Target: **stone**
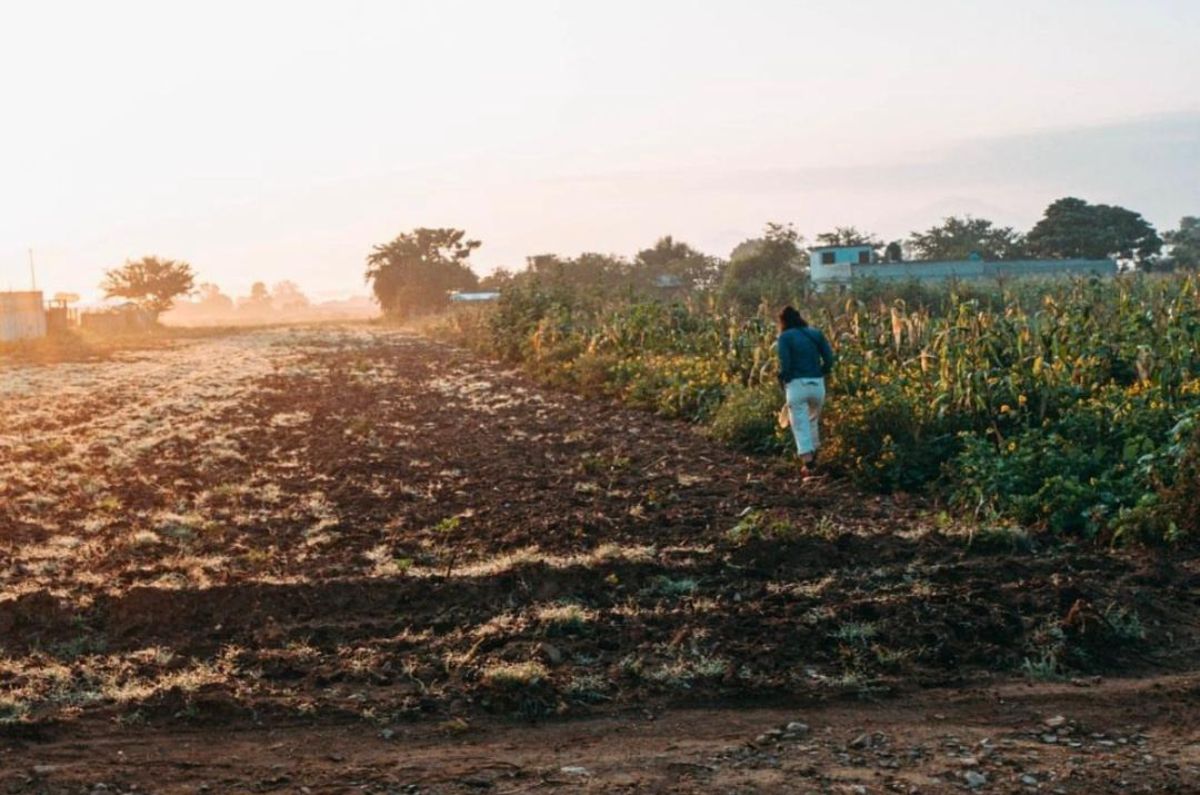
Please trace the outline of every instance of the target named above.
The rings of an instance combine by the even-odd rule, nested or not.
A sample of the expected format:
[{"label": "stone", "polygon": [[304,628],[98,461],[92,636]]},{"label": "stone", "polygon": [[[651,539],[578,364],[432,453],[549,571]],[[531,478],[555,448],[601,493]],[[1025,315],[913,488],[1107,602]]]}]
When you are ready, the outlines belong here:
[{"label": "stone", "polygon": [[985,785],[988,780],[985,774],[972,770],[964,773],[964,779],[967,785],[973,789],[977,789]]},{"label": "stone", "polygon": [[811,728],[805,723],[796,721],[791,721],[784,728],[785,735],[792,737],[799,737],[807,735]]},{"label": "stone", "polygon": [[1044,723],[1048,728],[1057,728],[1065,726],[1068,720],[1062,715],[1056,715],[1045,719]]}]

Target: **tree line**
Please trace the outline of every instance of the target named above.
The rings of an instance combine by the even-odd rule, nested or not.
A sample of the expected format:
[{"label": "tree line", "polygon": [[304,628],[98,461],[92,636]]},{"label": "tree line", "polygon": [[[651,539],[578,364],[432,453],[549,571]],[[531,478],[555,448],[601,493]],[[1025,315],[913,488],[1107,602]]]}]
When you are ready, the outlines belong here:
[{"label": "tree line", "polygon": [[[481,279],[470,267],[470,256],[482,243],[453,228],[418,228],[373,247],[367,258],[366,277],[380,306],[390,316],[405,318],[443,309],[453,291],[496,290],[531,282],[566,288],[669,294],[700,290],[714,291],[729,299],[755,302],[778,291],[780,285],[805,279],[807,241],[792,224],[768,223],[760,236],[739,243],[726,259],[710,256],[668,235],[629,258],[590,251],[570,258],[551,253],[529,256],[519,272],[503,268]],[[1125,208],[1066,197],[1051,203],[1035,226],[1024,233],[977,216],[949,216],[936,225],[890,242],[850,225],[815,235],[816,245],[869,246],[881,261],[932,260],[1051,258],[1115,259],[1124,266],[1143,270],[1200,269],[1200,217],[1184,216],[1178,228],[1161,235],[1138,213]],[[101,286],[106,297],[127,298],[157,318],[180,297],[199,293],[202,304],[231,309],[234,302],[213,285],[196,286],[194,269],[184,261],[148,256],[107,271]],[[263,308],[308,302],[292,282],[282,282],[270,293],[262,282],[236,308]]]},{"label": "tree line", "polygon": [[[455,228],[419,228],[374,247],[368,258],[367,279],[386,314],[406,318],[444,308],[452,291],[495,290],[533,282],[549,287],[670,294],[709,289],[728,299],[755,302],[779,292],[780,285],[805,280],[808,265],[807,242],[793,224],[768,223],[761,236],[740,242],[726,260],[707,255],[668,235],[630,258],[591,252],[569,257],[546,253],[527,257],[522,270],[500,269],[481,279],[470,269],[469,257],[482,244]],[[881,261],[1047,258],[1058,259],[1114,259],[1124,267],[1148,270],[1200,267],[1200,218],[1185,216],[1177,229],[1161,235],[1138,213],[1125,208],[1066,197],[1049,204],[1040,220],[1026,233],[970,215],[947,217],[939,224],[886,243],[875,235],[850,225],[815,235],[816,246],[869,246]]]},{"label": "tree line", "polygon": [[107,271],[101,285],[105,298],[125,298],[157,320],[164,313],[179,306],[178,299],[185,297],[195,298],[185,306],[197,313],[215,315],[231,315],[236,313],[257,316],[300,311],[311,307],[311,302],[295,282],[285,279],[269,288],[264,281],[253,282],[248,295],[235,298],[223,293],[218,285],[207,282],[196,285],[196,274],[189,262],[145,255],[137,260],[128,260],[122,266]]}]

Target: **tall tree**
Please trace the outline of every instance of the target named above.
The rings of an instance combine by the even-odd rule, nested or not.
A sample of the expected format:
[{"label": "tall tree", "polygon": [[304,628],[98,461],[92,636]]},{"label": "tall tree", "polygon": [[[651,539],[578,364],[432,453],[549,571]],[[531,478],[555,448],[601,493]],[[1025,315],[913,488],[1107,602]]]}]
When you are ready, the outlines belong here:
[{"label": "tall tree", "polygon": [[818,234],[815,239],[821,246],[869,246],[876,251],[883,247],[883,241],[873,234],[860,230],[853,226],[841,227],[839,226],[828,232]]},{"label": "tall tree", "polygon": [[533,277],[545,284],[556,287],[592,289],[605,289],[628,284],[629,266],[627,261],[615,256],[588,252],[571,259],[555,254],[540,254],[526,257],[526,270],[518,277]]},{"label": "tall tree", "polygon": [[700,288],[713,286],[719,273],[720,265],[717,259],[704,254],[684,242],[676,240],[669,235],[658,239],[653,247],[639,251],[633,261],[633,272],[635,281],[642,286],[654,286],[661,277],[679,281],[679,286],[690,288]]},{"label": "tall tree", "polygon": [[190,265],[185,262],[151,256],[147,256],[135,261],[127,261],[123,266],[106,271],[101,287],[107,297],[119,297],[131,300],[153,315],[155,320],[171,307],[176,298],[189,294],[194,288],[195,274]]},{"label": "tall tree", "polygon": [[754,303],[765,297],[774,300],[790,292],[804,279],[806,260],[801,254],[803,239],[791,224],[772,223],[767,223],[763,237],[745,241],[734,249],[722,280],[722,292],[726,297],[746,303]]},{"label": "tall tree", "polygon": [[1030,251],[1038,256],[1095,259],[1111,258],[1121,261],[1132,262],[1140,267],[1147,267],[1155,256],[1161,251],[1163,243],[1154,228],[1137,213],[1122,207],[1100,204],[1093,205],[1073,196],[1057,200],[1048,206],[1042,219],[1031,229],[1026,238]]},{"label": "tall tree", "polygon": [[968,216],[947,216],[941,224],[922,232],[913,232],[907,241],[914,258],[924,260],[963,260],[976,255],[988,260],[1009,259],[1023,255],[1023,242],[1021,236],[1010,227],[997,227],[990,220]]},{"label": "tall tree", "polygon": [[209,313],[219,313],[231,311],[234,307],[234,301],[222,292],[219,286],[210,282],[200,283],[196,290],[196,296],[197,306]]},{"label": "tall tree", "polygon": [[1176,268],[1195,269],[1200,268],[1200,218],[1192,216],[1186,216],[1181,219],[1179,229],[1166,232],[1164,236],[1165,241],[1171,248],[1170,254]]},{"label": "tall tree", "polygon": [[386,314],[393,317],[406,318],[433,311],[448,304],[450,291],[467,290],[477,287],[478,279],[469,267],[468,260],[472,252],[481,245],[479,241],[466,239],[465,231],[449,228],[418,228],[402,234],[388,243],[376,245],[367,259],[366,280],[371,282],[375,296]]},{"label": "tall tree", "polygon": [[479,284],[479,288],[483,290],[498,291],[510,286],[514,283],[515,274],[506,268],[500,267],[495,270],[490,274],[481,278]]},{"label": "tall tree", "polygon": [[270,297],[271,305],[275,310],[286,312],[307,309],[312,303],[295,282],[287,280],[275,284],[272,288]]}]

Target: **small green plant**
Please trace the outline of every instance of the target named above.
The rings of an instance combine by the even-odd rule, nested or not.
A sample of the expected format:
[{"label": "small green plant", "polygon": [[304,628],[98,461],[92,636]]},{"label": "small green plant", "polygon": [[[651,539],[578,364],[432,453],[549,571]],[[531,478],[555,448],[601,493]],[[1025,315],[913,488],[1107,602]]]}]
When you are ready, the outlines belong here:
[{"label": "small green plant", "polygon": [[1110,604],[1103,614],[1115,640],[1121,643],[1134,643],[1145,639],[1146,633],[1137,611],[1133,609]]},{"label": "small green plant", "polygon": [[672,578],[661,574],[653,580],[650,590],[655,595],[671,598],[680,598],[693,595],[699,590],[699,582],[692,578]]},{"label": "small green plant", "polygon": [[838,640],[850,644],[865,647],[871,639],[878,635],[878,629],[875,624],[868,622],[849,622],[842,625],[833,633],[833,637]]},{"label": "small green plant", "polygon": [[574,678],[568,683],[564,690],[565,695],[571,700],[585,704],[593,704],[612,700],[607,693],[610,688],[610,684],[606,678],[593,674],[585,674]]},{"label": "small green plant", "polygon": [[0,725],[14,723],[21,721],[30,713],[30,706],[27,702],[8,697],[0,697]]},{"label": "small green plant", "polygon": [[1022,672],[1029,678],[1036,681],[1058,681],[1062,679],[1059,662],[1056,654],[1052,651],[1045,651],[1039,657],[1032,659],[1028,657],[1024,658],[1021,667]]},{"label": "small green plant", "polygon": [[93,654],[103,653],[107,647],[107,641],[103,636],[85,633],[74,638],[51,646],[50,650],[53,655],[62,659],[70,661]]},{"label": "small green plant", "polygon": [[1028,531],[1018,527],[1000,526],[1002,527],[983,527],[975,529],[967,535],[966,546],[971,551],[982,553],[1030,553],[1033,549],[1033,543]]},{"label": "small green plant", "polygon": [[738,449],[750,452],[778,452],[785,448],[785,438],[777,426],[777,416],[784,399],[782,392],[777,385],[747,387],[732,387],[711,418],[710,431],[715,438]]},{"label": "small green plant", "polygon": [[440,535],[445,535],[458,530],[461,524],[461,518],[458,516],[452,516],[441,520],[430,528],[431,532]]},{"label": "small green plant", "polygon": [[635,654],[628,654],[619,661],[617,666],[622,675],[631,679],[637,680],[642,678],[645,670],[645,665],[641,657]]},{"label": "small green plant", "polygon": [[798,534],[795,525],[784,519],[772,517],[764,511],[753,510],[746,514],[727,534],[727,538],[736,545],[752,540],[786,540],[794,537]]},{"label": "small green plant", "polygon": [[144,712],[140,710],[134,710],[129,712],[122,712],[116,716],[115,721],[120,725],[128,727],[141,726],[147,724],[147,718]]},{"label": "small green plant", "polygon": [[616,474],[627,470],[633,461],[630,457],[614,452],[610,454],[592,453],[585,453],[580,460],[580,467],[583,473],[596,477]]},{"label": "small green plant", "polygon": [[577,604],[559,604],[540,608],[537,612],[537,617],[547,635],[576,635],[584,633],[594,617],[591,613]]},{"label": "small green plant", "polygon": [[646,680],[670,689],[681,690],[691,689],[699,680],[720,679],[726,675],[730,667],[728,660],[702,654],[694,653],[689,657],[679,658],[646,671],[644,676]]},{"label": "small green plant", "polygon": [[448,578],[452,573],[460,553],[460,547],[454,543],[451,537],[461,527],[461,516],[453,516],[444,518],[430,528],[430,531],[441,539],[446,564],[444,576]]}]

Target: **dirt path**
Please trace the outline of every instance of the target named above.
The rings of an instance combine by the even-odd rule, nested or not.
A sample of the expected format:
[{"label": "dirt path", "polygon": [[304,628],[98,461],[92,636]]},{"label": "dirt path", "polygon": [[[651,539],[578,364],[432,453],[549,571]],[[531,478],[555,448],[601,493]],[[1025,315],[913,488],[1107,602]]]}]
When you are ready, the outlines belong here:
[{"label": "dirt path", "polygon": [[[662,791],[779,791],[779,776],[813,767],[797,791],[828,789],[843,778],[876,791],[969,786],[1005,791],[1018,767],[1048,793],[1125,775],[1131,787],[1187,780],[1195,665],[1200,644],[1200,563],[1190,554],[1155,556],[967,537],[940,530],[936,513],[911,498],[863,496],[835,482],[800,489],[787,462],[747,458],[714,444],[690,427],[536,387],[520,375],[411,335],[363,327],[269,330],[206,339],[100,363],[0,368],[0,733],[12,739],[0,762],[15,791],[52,791],[102,782],[160,792],[169,785],[289,791],[359,780],[383,791],[405,783],[432,792],[484,789],[483,770],[495,791],[541,788]],[[796,714],[813,729],[776,750],[730,750]],[[978,687],[1023,678],[1077,683],[1011,691],[1024,721]],[[1027,743],[1079,772],[1045,780],[1032,759],[1014,762]],[[1038,722],[1056,710],[1074,722],[1048,743]],[[984,734],[950,740],[934,713]],[[459,752],[496,767],[444,767]],[[1139,731],[1164,748],[1134,755]],[[1131,713],[1141,704],[1152,710],[1142,731]],[[594,754],[575,763],[575,736]],[[297,762],[287,749],[319,749]],[[1113,680],[1134,673],[1166,680]],[[634,753],[644,743],[662,757]]]},{"label": "dirt path", "polygon": [[850,703],[787,710],[752,708],[631,711],[603,718],[529,726],[488,721],[452,729],[426,725],[381,730],[362,726],[252,726],[225,732],[198,729],[158,731],[89,728],[65,740],[11,744],[0,753],[0,783],[9,792],[256,792],[521,793],[525,792],[752,793],[800,792],[861,793],[1043,792],[1060,793],[1195,792],[1200,773],[1199,679],[1187,677],[1095,683],[1089,687],[1005,685],[956,691],[937,690],[872,704]]}]

